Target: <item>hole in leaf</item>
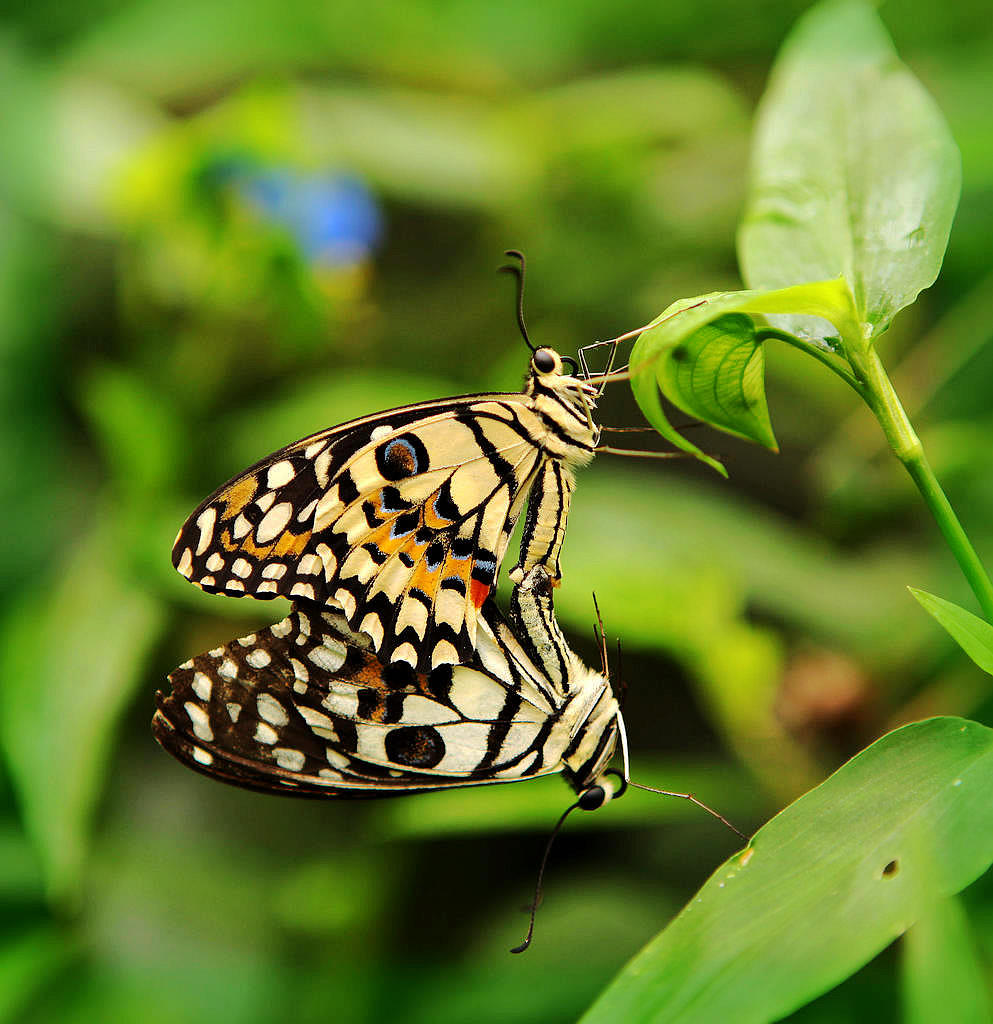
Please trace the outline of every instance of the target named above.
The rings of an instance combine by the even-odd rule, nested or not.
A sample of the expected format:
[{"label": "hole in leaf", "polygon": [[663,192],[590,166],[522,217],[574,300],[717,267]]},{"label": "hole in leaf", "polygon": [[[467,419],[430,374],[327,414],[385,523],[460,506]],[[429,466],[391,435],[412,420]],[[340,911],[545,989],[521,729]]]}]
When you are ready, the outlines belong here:
[{"label": "hole in leaf", "polygon": [[899,864],[897,860],[892,860],[886,864],[882,870],[882,878],[890,878],[895,876],[898,872],[899,868]]}]

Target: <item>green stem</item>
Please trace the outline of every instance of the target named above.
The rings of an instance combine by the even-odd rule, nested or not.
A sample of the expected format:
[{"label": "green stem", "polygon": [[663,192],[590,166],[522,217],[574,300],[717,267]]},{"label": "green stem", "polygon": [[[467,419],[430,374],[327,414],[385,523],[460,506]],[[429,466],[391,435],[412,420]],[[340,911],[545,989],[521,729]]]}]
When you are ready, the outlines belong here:
[{"label": "green stem", "polygon": [[856,389],[865,398],[881,426],[891,449],[907,470],[914,481],[968,582],[987,620],[993,623],[993,586],[987,573],[928,462],[921,444],[875,350],[869,346],[857,353],[850,349],[850,358],[858,383]]},{"label": "green stem", "polygon": [[815,358],[861,394],[860,384],[846,367],[828,352],[816,345],[802,340],[787,332],[772,328],[764,328],[755,332],[755,339],[762,342],[772,339],[779,340]]}]

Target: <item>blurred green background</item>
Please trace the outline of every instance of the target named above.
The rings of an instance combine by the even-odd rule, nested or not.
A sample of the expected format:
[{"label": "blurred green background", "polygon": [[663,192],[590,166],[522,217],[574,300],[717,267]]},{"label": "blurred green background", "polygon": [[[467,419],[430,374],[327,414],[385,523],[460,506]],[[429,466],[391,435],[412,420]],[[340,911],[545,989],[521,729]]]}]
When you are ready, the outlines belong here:
[{"label": "blurred green background", "polygon": [[[702,811],[639,793],[570,824],[554,853],[534,948],[515,958],[543,841],[570,795],[559,780],[369,804],[281,801],[231,789],[184,770],[155,746],[147,726],[165,673],[191,655],[280,617],[279,606],[203,596],[171,570],[170,543],[185,515],[217,484],[274,448],[324,426],[399,403],[468,391],[518,388],[526,366],[508,282],[492,273],[511,245],[528,253],[531,336],[562,351],[639,326],[679,296],[739,286],[732,240],[745,189],[751,116],[776,49],[805,3],[527,3],[105,0],[73,6],[46,0],[0,16],[0,480],[4,516],[0,605],[0,1021],[573,1021],[627,958],[659,930],[738,843]],[[591,590],[596,589],[609,634],[621,637],[635,778],[696,793],[748,831],[891,726],[938,712],[992,720],[987,682],[905,592],[909,583],[973,607],[966,587],[868,413],[814,362],[777,348],[769,362],[770,406],[783,454],[776,456],[703,429],[691,437],[729,465],[729,483],[696,463],[600,459],[579,479],[556,608],[580,652],[593,663]],[[981,554],[993,552],[992,278],[987,257],[993,230],[992,23],[987,2],[895,0],[881,11],[899,50],[944,110],[964,154],[963,198],[940,281],[899,318],[881,348],[936,469]],[[896,1020],[894,955],[892,950],[791,1020]],[[965,896],[988,975],[993,961],[993,884],[980,881]],[[603,423],[640,422],[622,384],[603,401]]]}]

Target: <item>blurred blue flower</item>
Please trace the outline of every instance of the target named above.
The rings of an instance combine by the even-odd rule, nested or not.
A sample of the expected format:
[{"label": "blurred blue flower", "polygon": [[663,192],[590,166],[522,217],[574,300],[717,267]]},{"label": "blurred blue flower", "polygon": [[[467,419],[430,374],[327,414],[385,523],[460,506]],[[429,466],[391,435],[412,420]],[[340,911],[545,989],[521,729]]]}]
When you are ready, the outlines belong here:
[{"label": "blurred blue flower", "polygon": [[303,254],[309,262],[327,267],[342,266],[361,262],[369,256],[381,237],[383,228],[382,216],[376,201],[363,183],[353,176],[330,172],[308,174],[289,168],[243,169],[234,175],[237,190],[263,217],[288,229],[298,243]]}]

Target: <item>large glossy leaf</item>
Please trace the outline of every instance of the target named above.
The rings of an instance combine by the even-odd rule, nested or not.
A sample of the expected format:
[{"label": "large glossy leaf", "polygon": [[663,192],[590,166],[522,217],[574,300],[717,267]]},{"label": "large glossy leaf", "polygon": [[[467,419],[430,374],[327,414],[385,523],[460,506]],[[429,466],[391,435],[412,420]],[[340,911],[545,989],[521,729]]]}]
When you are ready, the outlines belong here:
[{"label": "large glossy leaf", "polygon": [[751,192],[738,240],[743,277],[751,288],[773,288],[843,275],[853,288],[862,321],[878,334],[895,314],[935,280],[942,261],[960,189],[959,154],[942,115],[922,86],[900,61],[871,4],[858,0],[825,0],[801,19],[782,50],[761,106],[753,151]]},{"label": "large glossy leaf", "polygon": [[138,680],[145,657],[159,637],[165,614],[161,606],[124,578],[111,531],[103,525],[82,540],[48,590],[28,595],[16,604],[3,630],[0,658],[0,744],[14,782],[27,830],[40,854],[50,896],[63,900],[74,896],[87,845],[89,827],[107,764],[115,725]]},{"label": "large glossy leaf", "polygon": [[587,1024],[606,1022],[765,1022],[779,1019],[850,975],[906,930],[940,898],[959,891],[986,870],[993,858],[993,730],[959,718],[935,718],[888,733],[761,828],[747,848],[721,867],[668,927],[629,964],[588,1013]]}]

